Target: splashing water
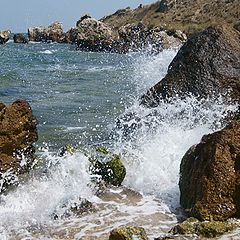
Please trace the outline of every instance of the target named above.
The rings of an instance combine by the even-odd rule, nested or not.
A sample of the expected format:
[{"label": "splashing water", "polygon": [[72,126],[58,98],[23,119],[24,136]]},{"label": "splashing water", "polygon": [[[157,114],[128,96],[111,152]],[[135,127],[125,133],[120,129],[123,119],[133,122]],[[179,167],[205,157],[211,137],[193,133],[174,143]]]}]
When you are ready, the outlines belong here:
[{"label": "splashing water", "polygon": [[[221,100],[213,102],[209,101],[199,101],[190,97],[184,100],[176,99],[171,103],[162,103],[159,107],[151,109],[139,105],[138,98],[166,74],[168,65],[177,52],[173,50],[167,50],[155,55],[133,53],[127,56],[94,54],[91,59],[90,54],[82,56],[78,53],[55,49],[59,45],[53,45],[51,51],[55,54],[42,54],[45,64],[50,57],[47,74],[52,74],[51,84],[56,88],[54,92],[50,89],[45,89],[48,84],[43,85],[46,97],[49,91],[56,104],[63,105],[68,110],[57,115],[62,126],[61,131],[57,136],[64,137],[63,133],[72,132],[75,140],[79,139],[78,135],[88,136],[95,133],[96,125],[106,124],[108,129],[101,128],[111,133],[101,133],[105,138],[92,138],[100,141],[90,142],[93,146],[107,142],[114,150],[122,155],[127,169],[127,175],[124,183],[125,187],[109,189],[97,196],[88,172],[89,166],[88,158],[78,151],[72,155],[68,155],[62,158],[56,156],[48,150],[40,154],[43,161],[39,168],[32,171],[31,175],[22,180],[17,188],[0,197],[0,239],[60,239],[64,238],[77,239],[107,239],[110,230],[121,225],[138,225],[146,228],[150,237],[155,237],[169,230],[171,226],[177,222],[175,210],[178,206],[179,196],[178,183],[179,165],[184,154],[192,145],[198,143],[203,135],[210,133],[223,127],[222,120],[229,111],[234,111],[237,107],[225,105]],[[67,218],[61,218],[54,220],[53,215],[63,216],[66,206],[76,203],[82,199],[86,199],[93,203],[93,211],[79,216],[72,215]],[[125,109],[117,119],[115,123],[103,115],[117,112],[115,99],[119,99],[120,106],[125,99]],[[87,101],[91,101],[95,108],[86,107],[81,115],[87,125],[76,124],[76,119],[80,119],[79,103],[84,105]],[[40,124],[43,131],[48,132],[51,126],[57,123],[42,116],[42,111],[40,119],[46,120],[46,124]],[[83,65],[79,68],[78,61],[82,57],[91,61],[91,67],[86,66],[85,59]],[[104,79],[102,92],[98,91],[93,91],[99,83],[99,76]],[[71,84],[65,86],[68,90],[57,88],[71,77]],[[70,62],[66,67],[61,61],[64,55],[64,61],[76,59],[76,62]],[[42,108],[50,112],[47,101]],[[40,44],[33,46],[45,53]],[[82,88],[87,89],[83,99],[78,100],[83,95]],[[76,104],[78,110],[70,111],[69,106],[75,107]],[[60,130],[56,127],[48,136]],[[72,94],[76,89],[82,94]],[[41,64],[37,69],[46,69]],[[80,78],[86,73],[86,80]],[[55,64],[53,57],[59,59]],[[63,100],[59,97],[62,90]],[[90,82],[93,78],[98,80]],[[49,98],[44,97],[44,102]],[[42,91],[38,85],[38,91]],[[100,58],[101,64],[97,63]]]}]

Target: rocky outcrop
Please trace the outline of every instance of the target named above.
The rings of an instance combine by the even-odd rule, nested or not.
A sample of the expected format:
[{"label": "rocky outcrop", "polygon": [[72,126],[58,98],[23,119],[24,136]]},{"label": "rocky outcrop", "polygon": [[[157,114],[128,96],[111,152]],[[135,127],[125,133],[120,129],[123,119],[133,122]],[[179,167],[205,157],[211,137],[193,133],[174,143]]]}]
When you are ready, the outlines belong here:
[{"label": "rocky outcrop", "polygon": [[218,220],[222,221],[234,216],[240,216],[240,143],[240,120],[235,120],[222,130],[208,135],[204,136],[199,144],[190,148],[183,158],[181,163],[180,172],[180,181],[179,183],[181,195],[180,200],[182,206],[190,215],[202,220]]},{"label": "rocky outcrop", "polygon": [[173,97],[177,96],[183,98],[189,95],[191,95],[202,98],[213,97],[223,94],[226,99],[230,99],[232,101],[240,101],[240,73],[239,69],[240,59],[240,33],[229,26],[223,25],[225,26],[211,27],[191,38],[182,46],[178,53],[169,66],[166,77],[164,78],[148,91],[142,98],[142,103],[148,106],[157,106],[161,100],[169,100]]},{"label": "rocky outcrop", "polygon": [[28,43],[28,39],[22,34],[18,33],[19,34],[14,34],[13,39],[15,44],[16,43],[25,43],[23,44]]},{"label": "rocky outcrop", "polygon": [[27,102],[22,100],[18,100],[6,107],[3,103],[0,103],[0,192],[4,190],[7,185],[11,184],[14,179],[13,174],[19,174],[27,171],[33,162],[34,149],[33,144],[37,139],[36,119],[33,117],[31,108]]},{"label": "rocky outcrop", "polygon": [[28,33],[29,41],[42,42],[64,42],[65,40],[65,36],[63,31],[63,27],[61,23],[60,22],[56,22],[47,27],[32,27],[28,29]]},{"label": "rocky outcrop", "polygon": [[[77,23],[76,29],[72,29],[73,35],[77,37],[73,37],[74,40],[77,44],[78,49],[88,50],[93,51],[102,51],[107,50],[107,51],[111,50],[109,49],[114,38],[114,32],[111,30],[112,29],[100,21],[97,20],[93,18],[88,15],[84,15]],[[77,29],[77,33],[76,35],[76,31]]]},{"label": "rocky outcrop", "polygon": [[10,39],[11,31],[7,30],[8,31],[4,31],[0,32],[0,44],[4,44],[5,43]]},{"label": "rocky outcrop", "polygon": [[186,40],[186,35],[177,31],[173,33],[167,32],[160,28],[149,28],[141,22],[137,24],[128,24],[119,28],[118,32],[119,38],[115,43],[116,51],[120,52],[137,51],[145,49],[150,47],[157,52],[168,48],[181,46],[182,42]]}]

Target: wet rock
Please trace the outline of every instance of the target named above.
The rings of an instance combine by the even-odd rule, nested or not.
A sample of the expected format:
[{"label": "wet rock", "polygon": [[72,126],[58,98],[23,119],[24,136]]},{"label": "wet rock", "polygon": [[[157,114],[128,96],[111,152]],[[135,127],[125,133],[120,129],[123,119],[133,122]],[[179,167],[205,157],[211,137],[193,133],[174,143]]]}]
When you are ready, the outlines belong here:
[{"label": "wet rock", "polygon": [[212,238],[218,237],[228,232],[232,231],[238,227],[239,227],[239,223],[235,222],[226,222],[214,221],[206,222],[208,221],[202,222],[194,218],[190,218],[185,221],[173,227],[170,232],[174,235],[187,235],[191,234],[191,235],[195,234],[201,237]]},{"label": "wet rock", "polygon": [[94,206],[91,202],[86,199],[82,199],[80,198],[76,200],[70,200],[63,204],[57,207],[55,211],[52,215],[53,220],[68,218],[72,216],[74,216],[78,217],[89,213],[94,211],[95,210]]},{"label": "wet rock", "polygon": [[103,180],[108,184],[110,184],[116,186],[120,186],[124,179],[126,175],[126,169],[121,159],[120,155],[116,154],[112,154],[107,148],[103,147],[98,147],[97,150],[98,154],[91,159],[90,160],[92,163],[91,170],[92,174],[100,175],[102,179]]},{"label": "wet rock", "polygon": [[19,33],[18,34],[14,34],[13,39],[15,44],[16,43],[24,43],[22,44],[28,43],[28,40],[23,34]]},{"label": "wet rock", "polygon": [[63,31],[63,27],[61,23],[59,22],[54,22],[54,23],[50,25],[47,27],[32,27],[28,29],[28,33],[29,41],[42,42],[64,42],[65,40],[65,36]]},{"label": "wet rock", "polygon": [[180,179],[179,184],[181,196],[180,197],[180,202],[183,208],[187,211],[190,216],[193,216],[201,220],[217,220],[222,221],[234,216],[240,216],[240,143],[240,120],[235,120],[222,130],[208,135],[204,136],[199,144],[190,148],[181,161],[180,172]]},{"label": "wet rock", "polygon": [[118,227],[120,228],[113,229],[110,233],[109,240],[147,240],[150,238],[148,238],[146,233],[144,229],[145,228],[137,227]]},{"label": "wet rock", "polygon": [[1,187],[0,191],[4,190],[17,177],[11,177],[19,174],[26,172],[33,163],[35,149],[33,144],[38,138],[36,126],[37,123],[35,118],[33,117],[31,107],[26,101],[18,100],[8,106],[3,105],[5,104],[0,103],[0,181]]},{"label": "wet rock", "polygon": [[8,31],[4,31],[0,32],[0,44],[4,44],[5,43],[10,39],[11,31],[7,30]]},{"label": "wet rock", "polygon": [[61,158],[62,157],[69,154],[72,155],[73,155],[75,151],[74,147],[70,144],[67,144],[61,148],[58,154]]},{"label": "wet rock", "polygon": [[142,104],[152,107],[157,106],[161,100],[170,100],[175,97],[179,97],[183,98],[187,96],[192,95],[200,98],[217,97],[221,94],[227,99],[233,101],[239,101],[240,93],[240,73],[239,69],[240,57],[240,33],[229,26],[223,25],[224,26],[210,27],[189,39],[181,48],[178,53],[169,66],[167,75],[146,93],[142,98]]}]

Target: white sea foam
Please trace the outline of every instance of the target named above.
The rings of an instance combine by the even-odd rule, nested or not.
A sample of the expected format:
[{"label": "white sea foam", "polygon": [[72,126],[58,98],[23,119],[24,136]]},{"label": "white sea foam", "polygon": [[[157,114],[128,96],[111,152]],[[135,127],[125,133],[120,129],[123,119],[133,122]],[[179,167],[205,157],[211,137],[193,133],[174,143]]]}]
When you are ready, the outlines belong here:
[{"label": "white sea foam", "polygon": [[91,200],[93,196],[92,191],[88,185],[90,182],[90,177],[88,173],[88,166],[89,162],[85,156],[79,153],[60,158],[51,156],[50,154],[47,154],[48,165],[46,166],[47,172],[38,176],[32,177],[28,182],[20,185],[16,190],[9,193],[5,196],[1,196],[1,200],[0,211],[1,215],[0,230],[0,240],[4,237],[9,230],[20,229],[24,229],[30,226],[43,224],[51,222],[51,215],[56,211],[57,207],[62,205],[72,199],[82,198]]},{"label": "white sea foam", "polygon": [[54,51],[52,50],[43,50],[45,51],[40,51],[40,53],[45,54],[49,54],[50,55],[54,53]]}]

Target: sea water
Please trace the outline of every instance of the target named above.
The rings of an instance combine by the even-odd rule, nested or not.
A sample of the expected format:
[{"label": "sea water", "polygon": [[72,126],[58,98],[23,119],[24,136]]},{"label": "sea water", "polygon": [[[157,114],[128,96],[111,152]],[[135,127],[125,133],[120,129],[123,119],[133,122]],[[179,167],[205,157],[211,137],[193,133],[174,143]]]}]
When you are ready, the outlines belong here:
[{"label": "sea water", "polygon": [[[197,100],[192,97],[182,100],[176,99],[171,103],[163,103],[158,107],[150,109],[138,104],[140,97],[166,74],[168,65],[176,54],[176,50],[166,50],[157,54],[142,52],[123,55],[118,54],[96,53],[76,51],[72,45],[33,43],[25,45],[10,43],[0,46],[0,102],[10,103],[17,99],[25,99],[29,102],[38,121],[39,140],[36,144],[38,164],[36,168],[19,180],[19,186],[0,197],[0,239],[107,239],[111,229],[124,225],[145,227],[151,239],[167,232],[182,216],[179,207],[179,194],[178,183],[181,158],[190,147],[200,141],[202,136],[223,127],[222,120],[229,110],[234,110],[236,106],[228,106],[223,104],[220,96],[218,101],[213,102]],[[122,187],[107,189],[100,193],[96,188],[89,173],[89,160],[85,153],[93,150],[98,146],[108,146],[113,152],[120,153],[128,171]],[[64,215],[69,208],[81,203],[84,199],[92,203],[92,210],[77,216],[74,214]],[[72,155],[58,157],[58,151],[65,144],[72,144],[77,151]]]}]

